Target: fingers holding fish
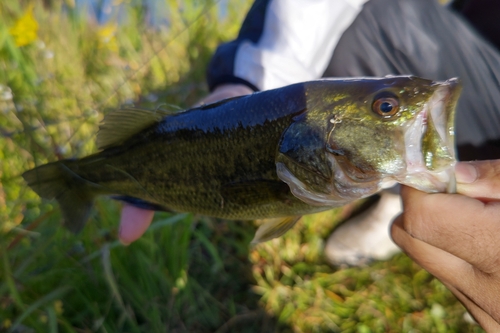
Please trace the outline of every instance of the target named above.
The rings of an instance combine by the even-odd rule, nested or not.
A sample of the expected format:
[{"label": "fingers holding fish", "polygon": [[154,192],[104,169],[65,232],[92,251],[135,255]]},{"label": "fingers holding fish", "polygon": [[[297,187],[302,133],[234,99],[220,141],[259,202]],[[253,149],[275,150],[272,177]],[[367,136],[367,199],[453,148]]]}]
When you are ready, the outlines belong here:
[{"label": "fingers holding fish", "polygon": [[467,308],[484,329],[491,332],[500,330],[500,305],[497,298],[500,293],[500,220],[500,204],[498,200],[498,194],[500,178],[500,160],[459,163],[456,169],[459,194],[427,194],[408,187],[403,187],[401,192],[405,211],[396,219],[391,228],[391,233],[394,240],[409,256],[445,284]]},{"label": "fingers holding fish", "polygon": [[[403,201],[404,211],[399,220],[400,225],[408,235],[427,244],[447,252],[473,265],[482,271],[488,273],[493,273],[500,270],[500,247],[496,246],[500,243],[500,225],[498,218],[500,214],[500,204],[491,202],[487,203],[460,194],[427,194],[408,187],[403,186],[401,190]],[[400,242],[395,238],[396,243],[400,244],[404,248],[405,244]],[[485,257],[485,253],[492,254]]]},{"label": "fingers holding fish", "polygon": [[428,243],[415,237],[407,231],[405,226],[406,220],[403,214],[396,218],[391,227],[391,235],[396,244],[410,257],[417,263],[429,272],[443,281],[451,281],[458,270],[459,271],[470,268],[470,264],[447,251]]},{"label": "fingers holding fish", "polygon": [[449,252],[467,261],[486,273],[492,273],[499,270],[500,260],[500,218],[500,204],[499,200],[500,186],[500,160],[492,160],[488,161],[458,162],[456,168],[456,174],[459,195],[436,194],[429,195],[404,186],[401,192],[405,209],[402,217],[404,228],[410,235],[427,243]]},{"label": "fingers holding fish", "polygon": [[486,331],[499,331],[500,307],[496,296],[500,293],[500,246],[500,230],[497,216],[500,214],[500,207],[458,194],[426,194],[406,186],[402,191],[405,210],[394,222],[391,228],[391,234],[395,242],[416,262],[444,283],[466,307]]},{"label": "fingers holding fish", "polygon": [[487,201],[500,200],[500,160],[488,160],[486,161],[462,162],[457,164],[456,171],[458,186],[458,193],[466,195],[470,197],[477,198],[483,201]]}]

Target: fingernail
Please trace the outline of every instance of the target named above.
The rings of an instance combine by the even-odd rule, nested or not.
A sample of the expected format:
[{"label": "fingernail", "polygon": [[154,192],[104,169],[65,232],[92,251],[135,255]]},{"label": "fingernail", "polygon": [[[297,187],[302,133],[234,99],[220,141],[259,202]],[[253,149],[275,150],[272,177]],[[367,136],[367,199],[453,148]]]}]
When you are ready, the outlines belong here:
[{"label": "fingernail", "polygon": [[458,162],[455,167],[455,174],[457,182],[467,184],[472,183],[477,179],[478,173],[477,175],[477,170],[473,164],[466,162]]},{"label": "fingernail", "polygon": [[126,246],[128,246],[132,243],[124,241],[123,239],[119,238],[119,242],[123,245]]}]

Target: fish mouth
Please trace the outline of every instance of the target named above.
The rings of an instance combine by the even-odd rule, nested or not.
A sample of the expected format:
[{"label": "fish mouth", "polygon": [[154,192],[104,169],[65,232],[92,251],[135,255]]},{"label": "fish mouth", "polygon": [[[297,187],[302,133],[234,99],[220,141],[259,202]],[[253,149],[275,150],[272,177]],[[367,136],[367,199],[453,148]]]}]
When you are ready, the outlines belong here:
[{"label": "fish mouth", "polygon": [[438,86],[432,96],[417,115],[414,121],[405,132],[406,162],[407,166],[405,175],[399,182],[427,192],[444,192],[453,193],[457,190],[454,172],[455,159],[454,128],[455,108],[461,89],[461,85],[457,77],[446,81],[433,83]]}]

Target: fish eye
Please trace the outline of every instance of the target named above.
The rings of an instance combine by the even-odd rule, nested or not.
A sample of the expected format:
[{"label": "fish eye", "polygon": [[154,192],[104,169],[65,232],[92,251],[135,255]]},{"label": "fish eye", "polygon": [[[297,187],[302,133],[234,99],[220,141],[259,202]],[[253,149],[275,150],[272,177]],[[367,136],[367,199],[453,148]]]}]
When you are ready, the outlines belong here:
[{"label": "fish eye", "polygon": [[375,113],[384,118],[389,118],[395,115],[399,110],[399,102],[396,96],[384,94],[383,96],[377,96],[374,100],[372,104],[372,109]]}]

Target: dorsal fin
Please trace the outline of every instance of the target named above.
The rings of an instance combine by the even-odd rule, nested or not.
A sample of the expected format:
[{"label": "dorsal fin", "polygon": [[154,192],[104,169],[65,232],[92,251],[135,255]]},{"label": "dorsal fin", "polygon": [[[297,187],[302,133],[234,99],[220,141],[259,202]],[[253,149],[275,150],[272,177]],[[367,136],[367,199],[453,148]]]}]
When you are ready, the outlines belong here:
[{"label": "dorsal fin", "polygon": [[120,145],[131,136],[160,121],[164,117],[176,113],[175,111],[155,110],[150,110],[134,108],[124,108],[111,112],[105,116],[97,134],[97,146],[100,150]]}]

